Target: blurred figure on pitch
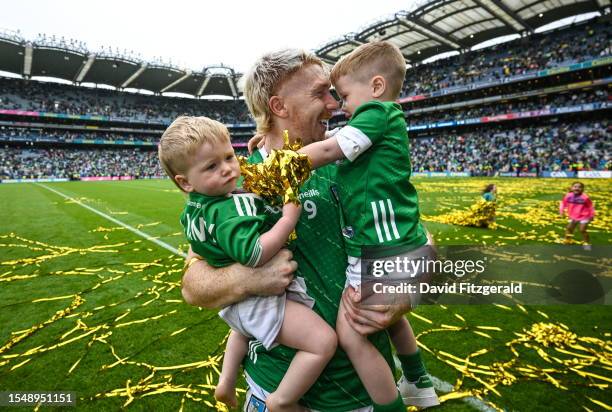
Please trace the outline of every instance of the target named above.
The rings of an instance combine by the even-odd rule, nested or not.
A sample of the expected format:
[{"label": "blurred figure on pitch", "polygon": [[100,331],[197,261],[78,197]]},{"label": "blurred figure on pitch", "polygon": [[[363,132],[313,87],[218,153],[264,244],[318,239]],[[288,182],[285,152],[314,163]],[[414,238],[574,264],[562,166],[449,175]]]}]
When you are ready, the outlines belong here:
[{"label": "blurred figure on pitch", "polygon": [[492,201],[496,201],[497,192],[497,188],[495,184],[489,184],[484,188],[483,192],[482,197],[485,201],[491,202]]},{"label": "blurred figure on pitch", "polygon": [[570,243],[576,226],[578,225],[583,238],[585,250],[591,250],[590,239],[587,230],[587,226],[592,220],[595,214],[594,206],[591,200],[584,192],[585,185],[580,182],[574,182],[569,191],[564,197],[560,204],[559,212],[562,218],[565,214],[566,208],[569,222],[566,228],[565,239],[566,244]]},{"label": "blurred figure on pitch", "polygon": [[495,205],[497,198],[497,186],[494,184],[489,184],[483,189],[482,199],[484,199],[486,205],[484,209],[486,209],[487,213],[485,213],[486,220],[483,220],[482,227],[488,227],[494,225],[496,217],[496,209]]}]

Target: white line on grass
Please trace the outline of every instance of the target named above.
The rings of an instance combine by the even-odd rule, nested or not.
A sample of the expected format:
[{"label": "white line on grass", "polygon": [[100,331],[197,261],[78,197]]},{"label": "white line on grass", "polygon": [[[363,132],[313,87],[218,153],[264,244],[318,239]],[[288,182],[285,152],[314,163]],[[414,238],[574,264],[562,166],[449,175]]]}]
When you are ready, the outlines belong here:
[{"label": "white line on grass", "polygon": [[48,186],[43,184],[37,183],[36,185],[44,188],[89,210],[110,221],[123,227],[141,237],[179,256],[186,257],[185,253],[162,241],[146,233],[104,213],[90,206],[83,203],[82,202]]},{"label": "white line on grass", "polygon": [[[82,202],[48,186],[43,184],[37,183],[36,185],[44,188],[89,210],[110,221],[123,227],[141,237],[175,254],[186,257],[185,253],[160,240],[149,235],[94,208],[83,203]],[[474,397],[468,397],[463,399],[463,402],[475,409],[481,412],[493,412],[494,410],[484,402]],[[438,391],[446,393],[451,392],[453,388],[453,385],[432,375],[431,376],[435,387]],[[395,361],[398,367],[400,367],[399,361],[396,357]]]}]

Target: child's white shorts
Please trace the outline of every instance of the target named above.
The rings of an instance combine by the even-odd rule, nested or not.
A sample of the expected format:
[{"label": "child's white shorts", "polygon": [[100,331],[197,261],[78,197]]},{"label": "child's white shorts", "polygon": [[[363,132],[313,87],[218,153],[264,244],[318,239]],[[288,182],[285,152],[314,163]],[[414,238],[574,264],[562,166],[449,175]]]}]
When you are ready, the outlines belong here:
[{"label": "child's white shorts", "polygon": [[286,298],[292,300],[312,308],[315,302],[306,292],[306,286],[303,278],[296,276],[287,289],[286,293],[278,296],[256,296],[226,307],[219,312],[219,316],[234,330],[248,337],[254,338],[261,342],[267,350],[273,348],[284,319]]},{"label": "child's white shorts", "polygon": [[[401,261],[406,258],[410,260],[429,259],[435,259],[435,251],[429,236],[426,244],[414,250],[395,256],[388,256],[380,259],[386,261],[394,261],[399,257]],[[346,272],[346,279],[345,288],[349,286],[358,289],[361,285],[362,275],[361,271],[362,267],[362,259],[358,257],[353,257],[349,256]],[[394,280],[402,280],[415,283],[419,282],[426,273],[422,271],[417,273],[411,273],[407,277],[406,273],[396,272],[392,272],[385,274]],[[420,293],[410,294],[410,304],[413,309],[417,306],[420,301]]]}]

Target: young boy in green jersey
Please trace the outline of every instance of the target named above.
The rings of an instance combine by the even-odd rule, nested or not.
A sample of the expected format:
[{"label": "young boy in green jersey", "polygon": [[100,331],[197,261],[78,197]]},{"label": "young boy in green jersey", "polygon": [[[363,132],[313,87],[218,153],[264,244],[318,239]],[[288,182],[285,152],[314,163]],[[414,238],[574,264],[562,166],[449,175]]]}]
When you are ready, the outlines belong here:
[{"label": "young boy in green jersey", "polygon": [[[266,263],[284,246],[290,234],[294,230],[301,211],[300,206],[290,203],[283,206],[281,218],[273,224],[269,220],[275,212],[255,195],[236,191],[236,185],[241,172],[230,141],[229,132],[223,124],[204,117],[181,116],[174,121],[163,134],[159,146],[159,158],[164,169],[177,186],[190,196],[180,219],[192,249],[214,267],[227,266],[235,262],[254,267]],[[335,352],[337,341],[334,330],[311,309],[315,302],[306,294],[306,287],[302,278],[296,277],[283,296],[253,297],[223,309],[219,314],[232,328],[228,341],[221,374],[214,398],[233,407],[237,405],[235,387],[240,364],[247,352],[249,337],[255,337],[267,349],[281,344],[298,350],[278,388],[265,401],[270,412],[303,410],[297,402],[316,380]]]},{"label": "young boy in green jersey", "polygon": [[[381,41],[362,45],[339,61],[331,70],[331,81],[343,102],[343,110],[350,118],[350,123],[325,140],[311,144],[299,150],[310,157],[314,168],[339,160],[337,184],[343,217],[343,231],[348,258],[347,285],[359,290],[361,284],[362,250],[365,248],[388,261],[400,256],[416,259],[419,254],[431,256],[427,234],[420,223],[416,190],[409,180],[411,172],[406,124],[401,106],[396,103],[405,77],[406,65],[400,50],[392,43]],[[393,401],[424,407],[438,405],[439,401],[424,367],[411,327],[406,319],[402,318],[388,329],[391,338],[402,364],[403,375],[398,388],[382,356],[366,338],[352,329],[345,317],[345,310],[341,304],[338,314],[336,329],[340,346],[346,351],[371,398],[377,404],[387,404]],[[418,302],[418,293],[410,296],[413,309]]]}]

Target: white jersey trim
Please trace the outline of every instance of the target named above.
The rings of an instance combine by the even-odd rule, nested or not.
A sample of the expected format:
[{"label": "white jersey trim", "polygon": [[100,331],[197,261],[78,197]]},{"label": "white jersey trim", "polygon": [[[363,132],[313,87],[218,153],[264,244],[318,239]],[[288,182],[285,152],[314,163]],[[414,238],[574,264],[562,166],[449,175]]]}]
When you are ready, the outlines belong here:
[{"label": "white jersey trim", "polygon": [[263,250],[260,240],[258,239],[253,249],[253,251],[251,257],[247,263],[246,266],[252,267],[256,267],[259,263],[260,260],[262,256]]},{"label": "white jersey trim", "polygon": [[373,145],[368,136],[360,130],[351,126],[345,126],[334,135],[343,153],[348,160],[352,162],[360,155]]}]

